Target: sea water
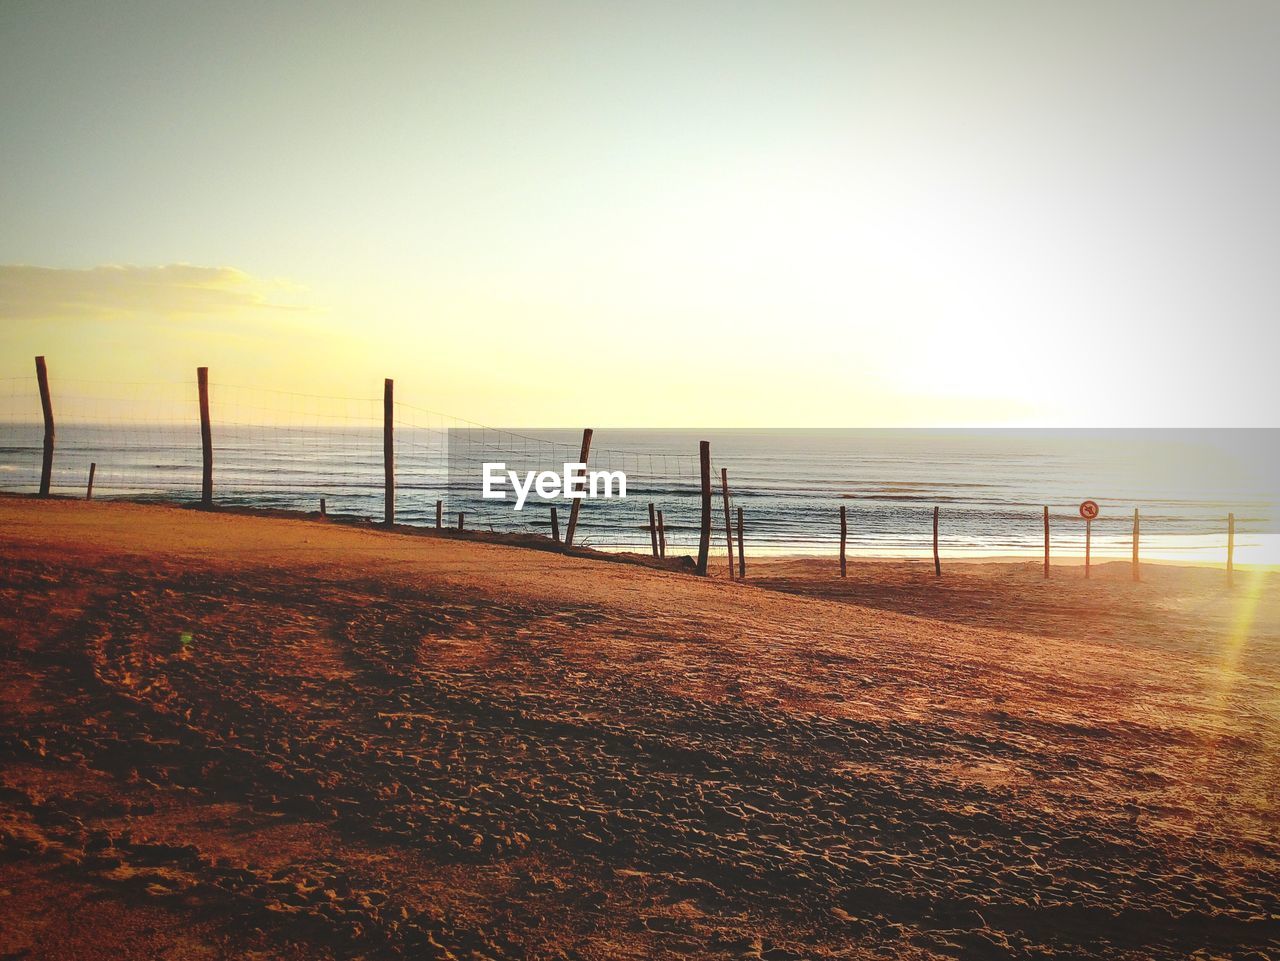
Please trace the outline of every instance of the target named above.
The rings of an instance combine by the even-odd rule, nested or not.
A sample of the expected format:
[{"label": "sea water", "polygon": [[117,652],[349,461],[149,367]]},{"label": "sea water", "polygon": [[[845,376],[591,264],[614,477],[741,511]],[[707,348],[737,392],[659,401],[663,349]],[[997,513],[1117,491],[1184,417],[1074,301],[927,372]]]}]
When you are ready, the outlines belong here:
[{"label": "sea water", "polygon": [[[940,544],[945,555],[1038,555],[1043,549],[1042,508],[1050,507],[1052,551],[1060,557],[1083,553],[1084,525],[1077,506],[1088,497],[1102,505],[1091,531],[1095,557],[1129,557],[1135,508],[1140,511],[1143,557],[1211,563],[1224,562],[1228,512],[1236,517],[1236,561],[1279,564],[1280,430],[928,430],[824,429],[712,430],[602,429],[595,430],[588,464],[627,472],[627,498],[581,502],[576,542],[605,549],[650,550],[648,503],[663,512],[670,554],[696,551],[701,506],[699,440],[709,441],[713,468],[713,551],[724,552],[725,531],[720,470],[727,470],[732,522],[740,506],[750,554],[833,553],[839,548],[839,507],[846,507],[850,554],[921,557],[931,552],[933,508],[940,508]],[[324,496],[329,513],[383,518],[383,433],[375,427],[214,426],[215,500],[224,505],[315,511]],[[396,521],[434,526],[438,499],[448,526],[463,512],[468,529],[550,534],[550,505],[541,500],[515,512],[514,503],[482,499],[482,463],[503,461],[512,470],[558,470],[580,456],[581,430],[466,428],[440,429],[396,428]],[[90,462],[96,462],[95,497],[195,501],[201,492],[200,431],[188,424],[59,424],[52,482],[54,494],[83,495]],[[0,490],[32,492],[39,483],[42,430],[38,424],[0,424]],[[567,528],[571,503],[557,504],[561,533]]]}]

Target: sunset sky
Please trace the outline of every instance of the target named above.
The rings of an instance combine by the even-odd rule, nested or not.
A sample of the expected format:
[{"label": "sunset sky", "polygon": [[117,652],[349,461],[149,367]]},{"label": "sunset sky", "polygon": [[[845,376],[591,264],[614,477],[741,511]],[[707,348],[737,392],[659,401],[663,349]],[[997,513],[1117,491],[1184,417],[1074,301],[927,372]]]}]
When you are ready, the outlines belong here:
[{"label": "sunset sky", "polygon": [[1273,3],[404,3],[337,4],[5,3],[0,18],[0,377],[28,376],[38,352],[64,380],[187,380],[198,363],[228,382],[328,394],[377,396],[387,375],[420,404],[482,422],[529,426],[1278,425],[1280,332],[1280,5]]}]

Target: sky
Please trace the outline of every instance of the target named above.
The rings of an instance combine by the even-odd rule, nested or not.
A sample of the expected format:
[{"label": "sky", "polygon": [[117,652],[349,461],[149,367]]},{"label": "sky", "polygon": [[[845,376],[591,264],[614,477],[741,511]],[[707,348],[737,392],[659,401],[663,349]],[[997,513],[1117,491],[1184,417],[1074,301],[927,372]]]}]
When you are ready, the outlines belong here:
[{"label": "sky", "polygon": [[46,354],[55,383],[189,381],[197,364],[211,367],[211,380],[323,395],[379,397],[384,376],[414,403],[475,421],[510,426],[1278,426],[1280,318],[1280,6],[1273,2],[981,3],[26,3],[0,3],[0,378],[31,376],[33,355]]}]

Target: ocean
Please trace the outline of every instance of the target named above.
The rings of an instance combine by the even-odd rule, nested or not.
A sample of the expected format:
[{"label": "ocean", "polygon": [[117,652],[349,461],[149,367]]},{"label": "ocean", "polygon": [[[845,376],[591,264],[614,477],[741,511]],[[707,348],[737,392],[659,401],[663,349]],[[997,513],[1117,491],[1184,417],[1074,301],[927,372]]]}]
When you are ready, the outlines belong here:
[{"label": "ocean", "polygon": [[[944,556],[1038,556],[1043,548],[1042,508],[1050,507],[1052,551],[1060,557],[1082,554],[1085,526],[1077,505],[1091,498],[1102,508],[1091,533],[1095,558],[1129,557],[1134,509],[1140,510],[1143,557],[1209,563],[1224,562],[1228,513],[1236,517],[1236,558],[1239,563],[1279,563],[1280,430],[695,430],[601,429],[594,432],[589,465],[627,472],[627,498],[583,500],[576,541],[599,548],[649,550],[648,503],[663,511],[669,553],[695,553],[700,511],[698,441],[709,440],[714,472],[713,551],[723,555],[725,538],[720,469],[727,469],[732,514],[742,507],[747,554],[834,554],[839,548],[839,507],[848,512],[848,551],[855,555],[913,557],[931,554],[933,508],[940,508],[940,548]],[[215,500],[226,505],[316,511],[323,496],[329,512],[381,520],[383,509],[382,430],[377,426],[301,427],[214,424]],[[480,464],[503,461],[511,470],[556,470],[579,457],[580,430],[396,426],[396,521],[433,526],[438,499],[451,526],[462,511],[469,529],[550,533],[550,503],[531,497],[521,512],[510,502],[480,498]],[[200,494],[201,458],[199,430],[189,424],[58,424],[53,493],[82,496],[91,462],[96,462],[95,496],[99,498],[194,501]],[[39,483],[42,430],[37,424],[0,424],[0,491],[33,492]],[[569,501],[556,501],[562,532],[568,523]]]}]

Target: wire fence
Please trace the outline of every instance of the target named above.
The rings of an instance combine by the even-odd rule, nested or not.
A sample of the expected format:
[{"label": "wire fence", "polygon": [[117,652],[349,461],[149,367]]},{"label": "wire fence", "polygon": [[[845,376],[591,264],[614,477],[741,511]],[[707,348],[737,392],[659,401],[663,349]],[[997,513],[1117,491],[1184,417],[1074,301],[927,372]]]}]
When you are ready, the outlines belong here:
[{"label": "wire fence", "polygon": [[[214,500],[221,505],[316,512],[323,497],[328,514],[381,519],[384,511],[384,399],[311,394],[215,382],[209,386],[214,455]],[[199,501],[202,487],[202,449],[197,381],[130,383],[61,379],[52,384],[56,445],[49,492],[58,495],[84,494],[94,464],[94,498],[151,501]],[[551,535],[550,504],[534,494],[516,511],[509,479],[506,500],[485,499],[480,489],[484,463],[494,463],[517,473],[556,471],[579,461],[581,436],[575,431],[518,431],[493,427],[399,401],[393,403],[394,499],[397,524],[455,526],[461,513],[469,530]],[[696,553],[701,524],[700,471],[696,442],[692,452],[593,446],[588,457],[589,470],[625,473],[626,497],[583,500],[574,540],[576,546],[650,552],[649,502],[663,513],[665,546],[670,553]],[[44,429],[37,378],[0,379],[0,491],[36,493],[40,486]],[[560,534],[566,534],[571,502],[558,499]]]},{"label": "wire fence", "polygon": [[[847,549],[851,553],[929,556],[933,505],[942,504],[943,545],[950,554],[1033,554],[1039,541],[1040,505],[994,482],[973,483],[969,452],[932,461],[939,483],[919,488],[890,478],[910,453],[858,451],[820,480],[800,476],[782,438],[764,438],[749,454],[727,442],[712,463],[710,563],[727,570],[726,554],[737,533],[737,508],[744,508],[747,553],[835,553],[839,545],[838,510],[844,504],[848,513]],[[328,513],[379,520],[384,516],[384,398],[301,393],[213,381],[209,388],[214,454],[214,499],[218,505],[316,512],[324,499]],[[122,382],[54,378],[51,389],[57,436],[49,492],[61,495],[83,495],[94,464],[94,497],[196,502],[203,483],[198,381]],[[561,538],[569,528],[570,501],[530,496],[518,511],[509,479],[506,500],[485,499],[480,492],[485,464],[499,464],[522,480],[531,472],[555,471],[580,460],[580,430],[503,430],[395,399],[391,408],[397,524],[456,527],[462,514],[467,530],[551,536],[554,508]],[[701,471],[696,433],[631,432],[628,447],[592,443],[587,462],[592,471],[624,473],[627,496],[581,500],[574,542],[577,546],[651,553],[650,503],[661,526],[666,555],[697,555],[702,526]],[[40,489],[44,425],[37,377],[0,378],[0,490],[33,493]],[[1143,538],[1161,556],[1221,560],[1226,538],[1225,515],[1164,493],[1144,503]],[[1274,545],[1275,503],[1249,498],[1235,501],[1235,545],[1245,552],[1264,553]],[[1098,558],[1126,556],[1130,538],[1129,511],[1103,499],[1107,512],[1094,525],[1092,550]],[[1052,510],[1055,552],[1083,552],[1084,529],[1073,507],[1059,500]],[[720,485],[721,466],[728,468],[730,487],[728,513]],[[1045,477],[1067,472],[1049,456]],[[850,494],[856,475],[877,478]]]}]

